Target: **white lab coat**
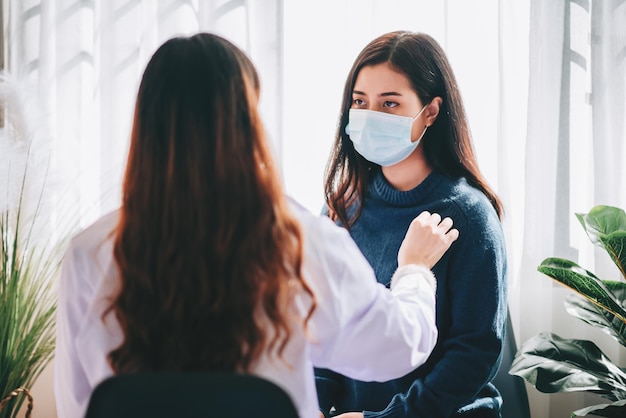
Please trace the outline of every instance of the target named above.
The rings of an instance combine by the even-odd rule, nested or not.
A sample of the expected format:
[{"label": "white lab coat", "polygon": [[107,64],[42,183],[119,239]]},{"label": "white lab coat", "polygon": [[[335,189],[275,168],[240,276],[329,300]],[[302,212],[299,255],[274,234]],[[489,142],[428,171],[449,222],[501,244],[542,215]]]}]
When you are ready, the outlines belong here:
[{"label": "white lab coat", "polygon": [[[295,330],[283,354],[284,361],[277,360],[269,352],[260,359],[252,372],[279,385],[292,397],[301,417],[319,417],[313,370],[313,366],[332,369],[344,375],[363,381],[384,381],[404,375],[425,362],[436,342],[434,278],[429,270],[413,266],[394,278],[391,292],[376,281],[373,271],[347,232],[326,218],[315,216],[293,202],[292,210],[303,226],[304,244],[303,274],[317,301],[317,308],[309,323],[308,334],[301,329]],[[73,238],[63,263],[58,306],[54,388],[59,418],[83,418],[93,387],[113,373],[107,362],[107,354],[122,343],[123,335],[113,313],[106,314],[103,322],[102,314],[119,288],[118,271],[112,254],[113,232],[119,216],[116,211],[105,216]],[[306,313],[307,297],[303,296],[294,300],[294,308]]]}]

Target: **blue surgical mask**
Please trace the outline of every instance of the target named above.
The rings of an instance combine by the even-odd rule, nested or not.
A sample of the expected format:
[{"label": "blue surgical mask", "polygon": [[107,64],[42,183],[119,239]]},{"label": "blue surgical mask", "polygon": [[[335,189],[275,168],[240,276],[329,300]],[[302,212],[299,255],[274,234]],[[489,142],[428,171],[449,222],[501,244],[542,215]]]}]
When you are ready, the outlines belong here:
[{"label": "blue surgical mask", "polygon": [[427,106],[424,106],[420,112],[413,118],[364,109],[349,109],[349,122],[346,127],[346,131],[354,145],[357,152],[367,160],[382,166],[391,166],[407,158],[417,147],[426,132],[426,126],[418,140],[411,142],[412,122],[420,116]]}]

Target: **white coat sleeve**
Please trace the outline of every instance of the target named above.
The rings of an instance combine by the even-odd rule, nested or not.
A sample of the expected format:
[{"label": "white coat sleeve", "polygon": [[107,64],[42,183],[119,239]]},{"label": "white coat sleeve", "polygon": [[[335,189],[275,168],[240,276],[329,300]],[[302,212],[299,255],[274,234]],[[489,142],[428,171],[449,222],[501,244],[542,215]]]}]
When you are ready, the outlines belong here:
[{"label": "white coat sleeve", "polygon": [[76,255],[77,249],[71,244],[62,263],[57,313],[55,359],[54,390],[58,418],[75,418],[82,417],[92,389],[78,359],[80,358],[74,343],[80,327],[81,321],[87,310],[87,302],[85,296],[84,281],[80,280],[81,276],[79,261]]},{"label": "white coat sleeve", "polygon": [[304,252],[303,275],[312,288],[317,302],[317,307],[309,323],[309,328],[313,341],[311,346],[313,366],[331,369],[346,376],[363,381],[386,381],[403,376],[425,362],[435,345],[436,341],[434,276],[428,269],[416,266],[399,269],[393,279],[391,291],[376,281],[374,272],[346,230],[337,226],[327,218],[310,216],[300,212],[304,233]]}]

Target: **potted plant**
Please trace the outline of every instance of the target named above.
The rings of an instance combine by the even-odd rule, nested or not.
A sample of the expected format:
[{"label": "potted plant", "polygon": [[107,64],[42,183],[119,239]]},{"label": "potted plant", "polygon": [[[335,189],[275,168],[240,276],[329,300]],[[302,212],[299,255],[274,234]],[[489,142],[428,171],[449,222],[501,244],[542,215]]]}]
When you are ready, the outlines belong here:
[{"label": "potted plant", "polygon": [[[572,412],[571,417],[591,415],[606,417],[626,417],[626,372],[607,357],[592,341],[561,338],[554,333],[543,332],[525,342],[516,354],[509,373],[523,378],[540,391],[546,393],[584,391],[595,393],[606,399],[607,403],[591,406]],[[595,206],[586,214],[575,214],[592,242],[604,249],[616,265],[620,276],[618,280],[602,279],[570,260],[559,258],[547,258],[537,267],[540,272],[575,291],[565,298],[565,307],[568,313],[590,325],[596,327],[610,335],[626,348],[626,215],[622,209],[609,206]]]},{"label": "potted plant", "polygon": [[16,417],[24,401],[29,400],[25,415],[30,416],[33,404],[29,389],[53,357],[55,343],[56,279],[68,234],[60,233],[58,221],[52,226],[48,201],[48,160],[42,147],[34,147],[35,132],[29,129],[25,109],[25,102],[21,101],[16,83],[4,75],[0,75],[0,418]]}]

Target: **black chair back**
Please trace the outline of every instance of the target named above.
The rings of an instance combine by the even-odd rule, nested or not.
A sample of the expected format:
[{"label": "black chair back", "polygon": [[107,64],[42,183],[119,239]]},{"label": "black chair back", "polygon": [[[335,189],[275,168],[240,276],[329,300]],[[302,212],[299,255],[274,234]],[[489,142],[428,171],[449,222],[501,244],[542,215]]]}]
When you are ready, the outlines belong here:
[{"label": "black chair back", "polygon": [[499,391],[503,399],[502,412],[502,418],[530,418],[530,411],[526,388],[524,381],[521,377],[509,374],[509,370],[515,356],[517,349],[516,343],[509,311],[507,311],[507,326],[502,361],[496,376],[492,382]]},{"label": "black chair back", "polygon": [[160,372],[158,373],[144,373],[113,376],[100,383],[92,393],[85,418],[136,418],[140,417],[159,418],[186,417],[184,418],[216,417],[223,418],[264,417],[298,418],[297,410],[291,399],[284,390],[272,382],[253,375],[218,373],[183,372],[179,373]]}]

